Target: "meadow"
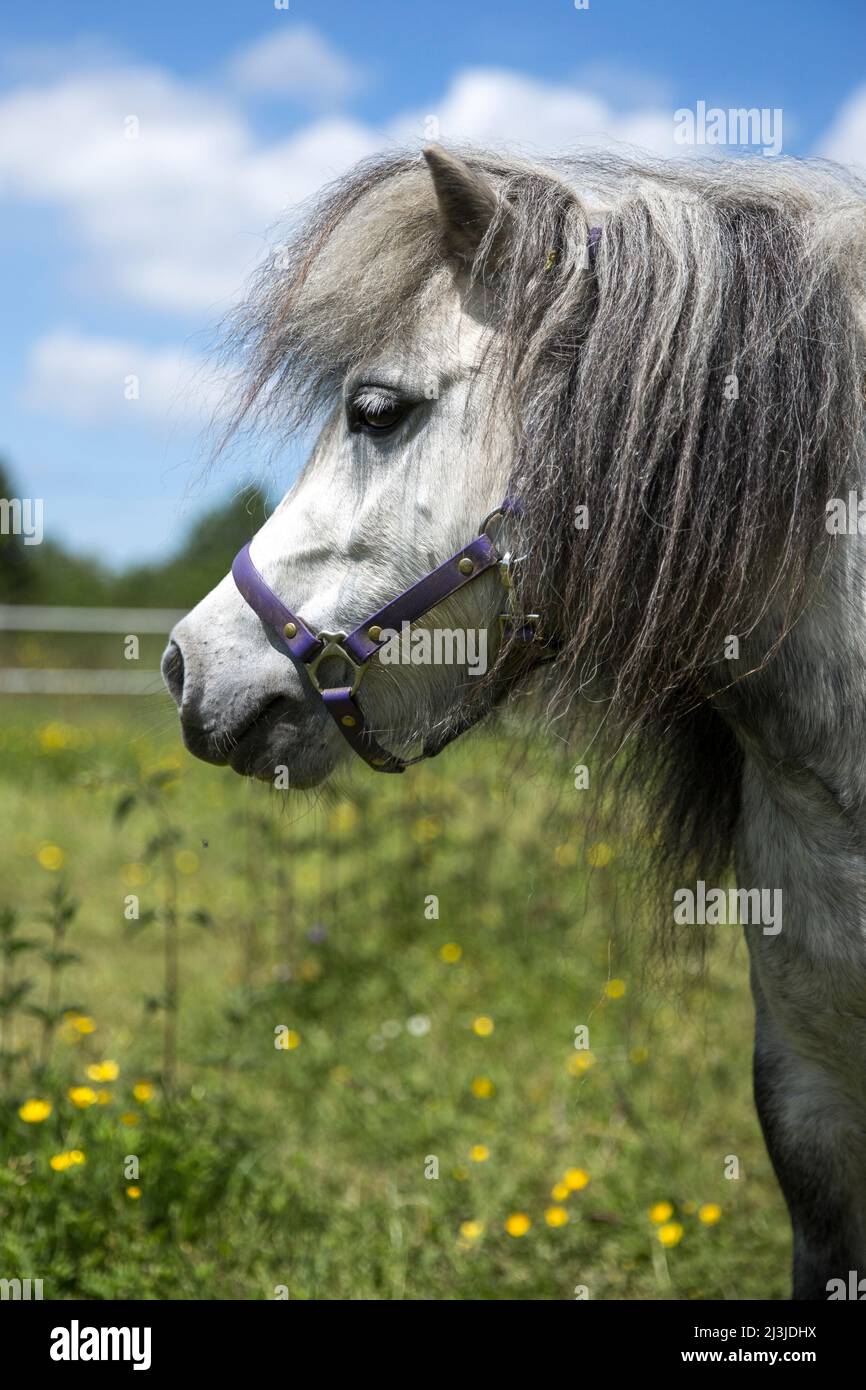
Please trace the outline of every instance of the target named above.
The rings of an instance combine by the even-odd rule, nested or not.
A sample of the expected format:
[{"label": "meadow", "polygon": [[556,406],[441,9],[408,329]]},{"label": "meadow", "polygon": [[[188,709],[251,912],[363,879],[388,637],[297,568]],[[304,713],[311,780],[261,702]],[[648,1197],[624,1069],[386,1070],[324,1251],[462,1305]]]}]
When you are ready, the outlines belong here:
[{"label": "meadow", "polygon": [[617,816],[589,826],[565,755],[537,736],[520,768],[510,765],[507,734],[479,734],[399,778],[355,772],[342,788],[298,800],[197,763],[183,752],[166,699],[4,698],[0,710],[0,970],[0,1278],[43,1278],[45,1298],[275,1299],[726,1299],[787,1297],[789,1238],[785,1211],[761,1138],[750,1095],[751,1008],[744,948],[734,927],[717,931],[704,966],[686,946],[671,964],[648,967],[644,894],[629,872],[633,849]]}]

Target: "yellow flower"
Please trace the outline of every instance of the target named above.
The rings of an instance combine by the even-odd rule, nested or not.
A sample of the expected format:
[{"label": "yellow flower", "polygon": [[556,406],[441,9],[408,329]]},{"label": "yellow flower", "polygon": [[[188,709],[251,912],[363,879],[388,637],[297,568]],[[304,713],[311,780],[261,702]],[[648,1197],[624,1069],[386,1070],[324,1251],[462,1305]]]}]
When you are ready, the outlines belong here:
[{"label": "yellow flower", "polygon": [[704,1224],[709,1225],[714,1225],[720,1220],[722,1212],[721,1207],[715,1203],[706,1203],[701,1206],[698,1213],[700,1221]]},{"label": "yellow flower", "polygon": [[643,1046],[636,1046],[630,1050],[630,1059],[633,1064],[637,1065],[641,1065],[647,1062],[649,1056],[649,1052],[647,1048]]},{"label": "yellow flower", "polygon": [[588,848],[586,857],[588,865],[593,868],[602,868],[607,866],[611,861],[613,857],[613,851],[609,845],[603,842],[598,842]]},{"label": "yellow flower", "polygon": [[136,1101],[143,1103],[150,1101],[153,1096],[155,1088],[151,1082],[147,1081],[139,1081],[132,1087],[132,1093]]},{"label": "yellow flower", "polygon": [[661,1201],[654,1203],[649,1210],[649,1217],[652,1222],[659,1225],[668,1222],[673,1214],[674,1209],[672,1205],[669,1201]]},{"label": "yellow flower", "polygon": [[446,963],[456,963],[462,958],[462,949],[458,943],[452,942],[444,944],[440,950],[440,958]]},{"label": "yellow flower", "polygon": [[505,1223],[505,1231],[514,1238],[521,1237],[527,1233],[531,1226],[531,1219],[524,1213],[519,1212],[513,1214],[508,1217]]},{"label": "yellow flower", "polygon": [[462,1237],[467,1240],[476,1240],[482,1235],[484,1228],[484,1224],[477,1220],[468,1220],[461,1223],[459,1230]]},{"label": "yellow flower", "polygon": [[568,1072],[572,1075],[582,1075],[594,1065],[596,1060],[591,1051],[587,1050],[581,1050],[573,1054],[567,1065]]},{"label": "yellow flower", "polygon": [[284,1044],[285,1050],[293,1050],[297,1048],[301,1045],[301,1037],[299,1033],[293,1030],[289,1029],[284,1036]]},{"label": "yellow flower", "polygon": [[550,1194],[555,1202],[560,1203],[567,1199],[571,1190],[565,1182],[558,1182],[553,1187]]},{"label": "yellow flower", "polygon": [[560,1205],[555,1205],[548,1208],[545,1213],[545,1219],[548,1225],[555,1228],[560,1227],[567,1223],[569,1218],[566,1209]]},{"label": "yellow flower", "polygon": [[56,722],[47,724],[39,733],[40,746],[47,751],[54,751],[66,748],[70,742],[67,729],[61,724]]},{"label": "yellow flower", "polygon": [[86,1074],[91,1080],[100,1082],[116,1080],[119,1074],[119,1067],[117,1063],[113,1061],[104,1061],[103,1063],[87,1065]]},{"label": "yellow flower", "polygon": [[472,1026],[476,1035],[480,1037],[487,1037],[491,1035],[494,1030],[494,1021],[488,1016],[477,1016]]},{"label": "yellow flower", "polygon": [[625,982],[620,979],[611,979],[606,983],[604,991],[605,995],[611,999],[618,999],[624,996],[626,989]]},{"label": "yellow flower", "polygon": [[199,859],[197,854],[190,850],[179,850],[175,855],[175,864],[179,872],[185,875],[190,875],[198,871],[199,865]]},{"label": "yellow flower", "polygon": [[85,1086],[71,1087],[68,1092],[69,1099],[79,1108],[86,1108],[96,1103],[97,1099],[96,1093],[92,1088]]},{"label": "yellow flower", "polygon": [[67,1024],[79,1035],[87,1035],[92,1034],[96,1028],[95,1020],[85,1015],[78,1014],[73,1011],[65,1014],[64,1017]]},{"label": "yellow flower", "polygon": [[130,1199],[135,1200],[139,1199],[141,1196],[141,1188],[135,1185],[131,1185],[126,1188],[126,1194]]},{"label": "yellow flower", "polygon": [[587,1186],[590,1180],[590,1175],[584,1170],[580,1168],[569,1168],[563,1176],[563,1181],[566,1187],[571,1191],[577,1191],[581,1190]]},{"label": "yellow flower", "polygon": [[49,871],[57,871],[62,867],[65,860],[64,851],[59,847],[52,844],[43,844],[37,853],[37,859],[41,867]]},{"label": "yellow flower", "polygon": [[473,1095],[479,1098],[488,1098],[494,1094],[495,1087],[491,1080],[487,1077],[483,1076],[478,1076],[472,1081],[471,1088]]},{"label": "yellow flower", "polygon": [[669,1222],[660,1226],[657,1232],[658,1239],[665,1248],[672,1248],[678,1244],[682,1238],[684,1231],[683,1226],[677,1222]]},{"label": "yellow flower", "polygon": [[132,1127],[138,1125],[140,1122],[140,1118],[138,1114],[134,1112],[126,1112],[120,1117],[122,1122],[125,1126]]},{"label": "yellow flower", "polygon": [[22,1104],[18,1112],[21,1119],[27,1123],[41,1123],[51,1114],[52,1106],[48,1101],[32,1098]]},{"label": "yellow flower", "polygon": [[485,1162],[489,1157],[489,1151],[488,1147],[482,1144],[475,1144],[470,1151],[470,1157],[473,1162]]},{"label": "yellow flower", "polygon": [[67,1152],[61,1153],[52,1156],[49,1161],[52,1169],[58,1172],[66,1171],[70,1167],[84,1164],[86,1160],[84,1153],[80,1150],[75,1150]]}]

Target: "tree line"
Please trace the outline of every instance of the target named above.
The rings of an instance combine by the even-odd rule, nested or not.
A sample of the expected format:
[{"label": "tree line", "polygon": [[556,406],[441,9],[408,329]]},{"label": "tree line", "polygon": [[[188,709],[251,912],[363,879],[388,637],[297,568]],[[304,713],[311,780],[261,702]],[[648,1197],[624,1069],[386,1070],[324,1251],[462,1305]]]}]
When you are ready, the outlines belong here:
[{"label": "tree line", "polygon": [[[236,551],[259,529],[268,514],[269,498],[260,488],[249,484],[227,502],[214,508],[193,523],[176,553],[159,562],[137,564],[115,570],[91,556],[77,554],[46,536],[39,545],[26,545],[21,535],[0,533],[0,603],[49,604],[76,606],[127,606],[184,608],[192,606],[224,576]],[[0,499],[20,496],[6,466],[0,460]]]}]

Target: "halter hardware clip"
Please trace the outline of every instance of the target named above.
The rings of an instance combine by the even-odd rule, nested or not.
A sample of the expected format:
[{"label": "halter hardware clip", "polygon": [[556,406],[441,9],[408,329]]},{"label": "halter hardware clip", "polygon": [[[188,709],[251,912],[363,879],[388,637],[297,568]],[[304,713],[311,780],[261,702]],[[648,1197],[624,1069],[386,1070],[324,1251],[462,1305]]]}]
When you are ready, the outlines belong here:
[{"label": "halter hardware clip", "polygon": [[[316,634],[317,640],[323,644],[322,649],[313,659],[306,663],[306,671],[315,690],[321,695],[327,690],[347,688],[350,697],[356,693],[367,671],[367,665],[357,663],[345,648],[347,634],[343,632],[332,633],[323,630]],[[347,687],[345,681],[338,681],[323,687],[317,674],[319,665],[330,657],[341,659],[351,668],[353,675],[352,684]]]}]

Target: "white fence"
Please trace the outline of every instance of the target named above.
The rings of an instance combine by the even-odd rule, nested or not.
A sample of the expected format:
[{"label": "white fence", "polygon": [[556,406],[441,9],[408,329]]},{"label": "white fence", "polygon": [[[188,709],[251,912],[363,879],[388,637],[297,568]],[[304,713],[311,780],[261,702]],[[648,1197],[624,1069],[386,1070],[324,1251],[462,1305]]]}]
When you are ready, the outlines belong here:
[{"label": "white fence", "polygon": [[[0,632],[109,633],[132,635],[166,634],[184,614],[183,610],[73,607],[17,605],[0,605]],[[46,669],[34,667],[0,667],[0,694],[91,695],[144,695],[160,693],[164,688],[158,671],[137,669]]]}]

